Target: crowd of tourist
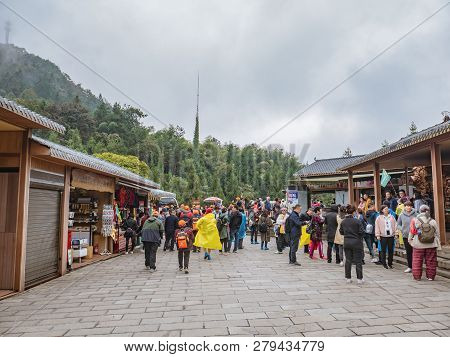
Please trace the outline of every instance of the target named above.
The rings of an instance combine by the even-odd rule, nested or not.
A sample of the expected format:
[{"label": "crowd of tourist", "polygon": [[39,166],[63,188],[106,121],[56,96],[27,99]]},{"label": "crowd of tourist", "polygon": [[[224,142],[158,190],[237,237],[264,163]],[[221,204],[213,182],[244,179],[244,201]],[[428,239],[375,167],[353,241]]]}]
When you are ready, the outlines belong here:
[{"label": "crowd of tourist", "polygon": [[[136,221],[130,216],[124,223],[126,243],[126,255],[134,250],[134,237],[139,236],[145,253],[145,267],[151,271],[156,271],[156,252],[164,239],[163,251],[178,251],[178,269],[188,275],[190,254],[202,251],[204,260],[212,260],[212,251],[218,251],[220,255],[237,254],[244,246],[244,241],[249,231],[250,245],[259,245],[261,251],[271,250],[270,240],[275,239],[275,254],[281,254],[288,248],[288,264],[300,266],[297,253],[300,246],[304,246],[304,252],[312,259],[317,259],[314,252],[318,251],[318,257],[332,264],[334,252],[335,263],[345,267],[345,278],[350,284],[352,264],[356,267],[357,284],[363,284],[363,266],[365,262],[365,244],[371,262],[387,269],[393,269],[395,241],[404,246],[407,259],[407,267],[404,273],[411,273],[416,280],[421,280],[423,263],[425,260],[427,280],[434,280],[436,275],[437,259],[436,250],[441,248],[437,223],[431,216],[430,202],[424,197],[417,197],[410,199],[402,189],[395,198],[390,191],[386,191],[383,203],[378,212],[370,197],[365,194],[361,197],[358,206],[333,204],[327,210],[320,201],[313,202],[312,206],[303,211],[300,205],[288,205],[285,200],[277,199],[271,201],[269,196],[265,199],[247,200],[237,197],[230,205],[224,206],[219,202],[203,207],[199,205],[166,206],[154,210],[151,215],[141,213]],[[324,248],[324,240],[327,244],[326,252]]]}]

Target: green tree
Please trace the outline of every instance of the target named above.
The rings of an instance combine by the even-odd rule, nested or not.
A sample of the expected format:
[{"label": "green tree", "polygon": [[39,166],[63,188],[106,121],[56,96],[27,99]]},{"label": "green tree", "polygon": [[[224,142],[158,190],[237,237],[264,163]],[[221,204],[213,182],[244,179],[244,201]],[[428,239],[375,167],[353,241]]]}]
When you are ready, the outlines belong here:
[{"label": "green tree", "polygon": [[66,138],[65,143],[69,148],[82,152],[86,152],[78,129],[69,129],[66,134]]},{"label": "green tree", "polygon": [[411,135],[416,134],[418,131],[416,124],[415,125],[414,121],[412,121],[409,128],[410,133],[408,134]]},{"label": "green tree", "polygon": [[129,155],[121,155],[109,152],[102,153],[93,155],[103,160],[113,163],[126,169],[132,172],[147,178],[149,178],[150,174],[150,169],[148,165],[144,162],[139,160],[137,157]]},{"label": "green tree", "polygon": [[197,114],[195,122],[195,126],[193,142],[194,149],[196,149],[197,150],[199,146],[199,119]]}]

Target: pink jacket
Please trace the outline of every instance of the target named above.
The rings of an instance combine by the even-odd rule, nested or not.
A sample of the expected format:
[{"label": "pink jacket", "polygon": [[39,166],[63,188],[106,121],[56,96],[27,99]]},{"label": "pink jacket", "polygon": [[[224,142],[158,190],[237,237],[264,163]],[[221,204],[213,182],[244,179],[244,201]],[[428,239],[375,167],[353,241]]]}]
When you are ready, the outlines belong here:
[{"label": "pink jacket", "polygon": [[[380,237],[387,237],[386,231],[385,220],[384,215],[379,215],[381,216],[378,216],[375,222],[375,235],[377,238]],[[397,228],[397,224],[395,218],[391,215],[387,216],[389,217],[391,223],[391,227],[392,229],[390,233],[390,236],[394,236],[396,234]]]}]

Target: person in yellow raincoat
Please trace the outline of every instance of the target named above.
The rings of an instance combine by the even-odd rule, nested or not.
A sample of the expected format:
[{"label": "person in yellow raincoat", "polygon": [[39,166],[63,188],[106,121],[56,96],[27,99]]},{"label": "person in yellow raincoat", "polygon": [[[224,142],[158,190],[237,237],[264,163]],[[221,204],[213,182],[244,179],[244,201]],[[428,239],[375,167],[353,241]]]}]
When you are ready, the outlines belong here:
[{"label": "person in yellow raincoat", "polygon": [[217,222],[215,218],[211,208],[208,208],[204,216],[197,221],[198,232],[195,238],[194,246],[205,248],[205,254],[204,259],[212,260],[210,254],[211,250],[218,250],[222,249],[222,245],[220,241],[219,233],[217,227]]}]

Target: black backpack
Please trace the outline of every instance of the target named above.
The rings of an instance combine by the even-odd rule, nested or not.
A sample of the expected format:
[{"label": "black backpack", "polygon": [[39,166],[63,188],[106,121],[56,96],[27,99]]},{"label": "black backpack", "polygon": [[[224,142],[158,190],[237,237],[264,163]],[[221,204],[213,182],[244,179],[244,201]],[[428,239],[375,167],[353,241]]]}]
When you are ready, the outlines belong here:
[{"label": "black backpack", "polygon": [[264,220],[259,226],[259,232],[262,233],[266,233],[268,229],[266,221]]}]

